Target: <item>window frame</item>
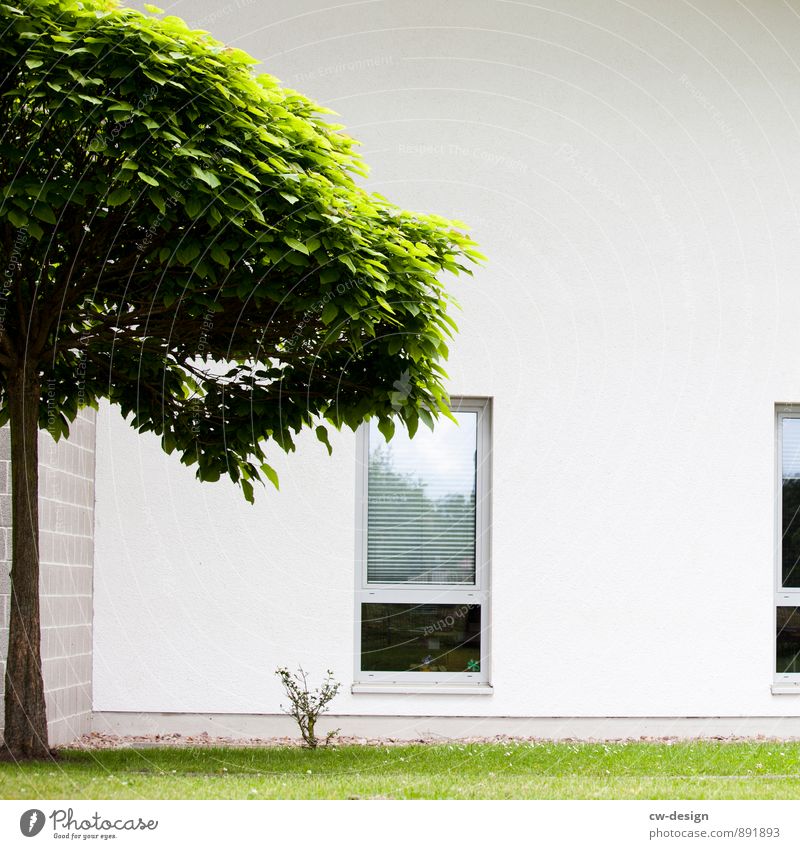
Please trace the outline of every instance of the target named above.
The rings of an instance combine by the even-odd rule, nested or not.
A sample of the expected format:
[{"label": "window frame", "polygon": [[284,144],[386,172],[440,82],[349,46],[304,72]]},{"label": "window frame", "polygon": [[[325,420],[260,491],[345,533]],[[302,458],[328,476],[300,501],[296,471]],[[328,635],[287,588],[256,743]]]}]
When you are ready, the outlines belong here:
[{"label": "window frame", "polygon": [[800,693],[800,673],[779,673],[777,669],[777,608],[782,607],[800,607],[800,588],[787,588],[782,586],[783,574],[783,423],[786,419],[800,419],[800,404],[777,404],[776,409],[776,437],[775,441],[776,451],[775,463],[776,475],[775,498],[775,515],[774,600],[772,614],[772,645],[771,658],[774,684],[796,687]]},{"label": "window frame", "polygon": [[[458,684],[487,686],[490,681],[490,639],[491,493],[492,399],[488,397],[459,396],[451,398],[450,409],[454,412],[473,412],[477,413],[476,444],[475,572],[475,582],[460,584],[422,583],[367,583],[367,568],[369,423],[362,424],[357,432],[356,455],[356,538],[354,642],[354,684]],[[365,603],[430,604],[479,604],[481,608],[480,672],[460,672],[362,671],[361,666],[361,605]]]}]

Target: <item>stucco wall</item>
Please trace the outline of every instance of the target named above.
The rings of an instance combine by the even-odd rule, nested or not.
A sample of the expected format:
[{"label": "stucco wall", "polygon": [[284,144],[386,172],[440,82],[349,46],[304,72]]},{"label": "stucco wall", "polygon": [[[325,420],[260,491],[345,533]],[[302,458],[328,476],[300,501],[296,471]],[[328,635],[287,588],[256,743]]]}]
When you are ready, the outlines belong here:
[{"label": "stucco wall", "polygon": [[[93,563],[95,410],[82,410],[71,428],[70,439],[55,443],[46,431],[40,434],[40,579],[43,669],[50,744],[65,743],[90,729],[92,704],[92,575]],[[7,626],[9,610],[8,583],[11,551],[10,466],[9,432],[7,427],[0,430],[0,536],[1,543],[0,600],[3,627],[0,631],[0,672],[4,676],[8,637]],[[0,693],[0,728],[2,724],[2,697]]]},{"label": "stucco wall", "polygon": [[[185,0],[167,9],[260,57],[265,69],[337,110],[372,166],[371,187],[405,205],[469,221],[490,262],[469,281],[452,284],[464,308],[449,367],[452,393],[494,397],[492,633],[494,696],[340,695],[336,712],[360,714],[542,716],[771,716],[800,714],[797,697],[771,695],[773,655],[774,403],[800,401],[800,285],[798,127],[800,18],[795,7],[760,0],[684,3],[565,0],[551,6],[480,0],[390,0],[342,5],[325,0],[278,0],[270,3]],[[337,436],[332,459],[315,439],[302,440],[296,456],[272,458],[281,475],[281,493],[265,490],[251,508],[229,484],[199,485],[191,472],[105,409],[98,422],[98,508],[94,674],[96,710],[275,713],[281,696],[272,669],[299,661],[315,673],[330,666],[346,684],[352,680],[355,458],[352,434]]]}]

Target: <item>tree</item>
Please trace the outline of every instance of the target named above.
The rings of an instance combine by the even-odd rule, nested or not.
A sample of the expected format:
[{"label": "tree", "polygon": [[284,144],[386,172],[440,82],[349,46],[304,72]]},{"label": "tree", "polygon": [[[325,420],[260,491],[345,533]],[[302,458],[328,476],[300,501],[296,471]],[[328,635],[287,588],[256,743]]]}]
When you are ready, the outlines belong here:
[{"label": "tree", "polygon": [[65,435],[79,408],[108,398],[139,431],[152,431],[206,482],[227,474],[252,502],[254,481],[278,483],[265,453],[273,447],[293,451],[295,434],[310,426],[331,451],[326,426],[354,428],[372,416],[389,436],[397,418],[412,432],[448,408],[442,364],[454,326],[440,273],[465,271],[480,256],[458,222],[402,211],[356,182],[367,172],[349,137],[322,116],[327,110],[252,68],[256,60],[148,6],[149,16],[99,0],[29,0],[23,8],[0,4],[0,187],[0,234],[4,275],[0,303],[0,423],[10,420],[12,451],[13,562],[4,733],[6,756],[23,758],[49,755],[39,648],[37,473],[37,428],[47,428],[55,438]]}]

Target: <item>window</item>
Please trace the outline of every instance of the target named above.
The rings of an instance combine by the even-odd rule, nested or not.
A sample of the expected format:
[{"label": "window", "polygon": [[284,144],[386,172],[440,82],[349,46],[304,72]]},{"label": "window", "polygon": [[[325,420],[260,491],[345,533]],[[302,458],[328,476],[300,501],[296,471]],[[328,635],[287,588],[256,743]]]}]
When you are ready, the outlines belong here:
[{"label": "window", "polygon": [[800,406],[779,408],[777,419],[778,474],[779,484],[777,511],[780,518],[777,527],[779,538],[776,548],[778,553],[776,568],[775,667],[776,682],[800,686]]},{"label": "window", "polygon": [[462,399],[450,402],[456,424],[441,416],[432,431],[422,424],[412,440],[401,426],[387,443],[373,420],[359,430],[358,540],[357,544],[355,664],[356,684],[425,684],[484,685],[488,683],[490,408],[488,400]]}]

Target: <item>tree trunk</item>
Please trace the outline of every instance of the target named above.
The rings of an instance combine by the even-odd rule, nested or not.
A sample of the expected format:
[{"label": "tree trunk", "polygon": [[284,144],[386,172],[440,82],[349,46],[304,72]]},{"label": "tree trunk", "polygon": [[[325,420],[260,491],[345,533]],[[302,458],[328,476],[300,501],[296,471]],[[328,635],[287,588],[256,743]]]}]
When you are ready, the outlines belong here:
[{"label": "tree trunk", "polygon": [[16,759],[50,758],[41,659],[39,578],[38,456],[38,418],[41,393],[39,380],[35,374],[20,369],[8,376],[8,403],[10,412],[12,523],[12,560],[8,651],[5,682],[4,756]]}]

